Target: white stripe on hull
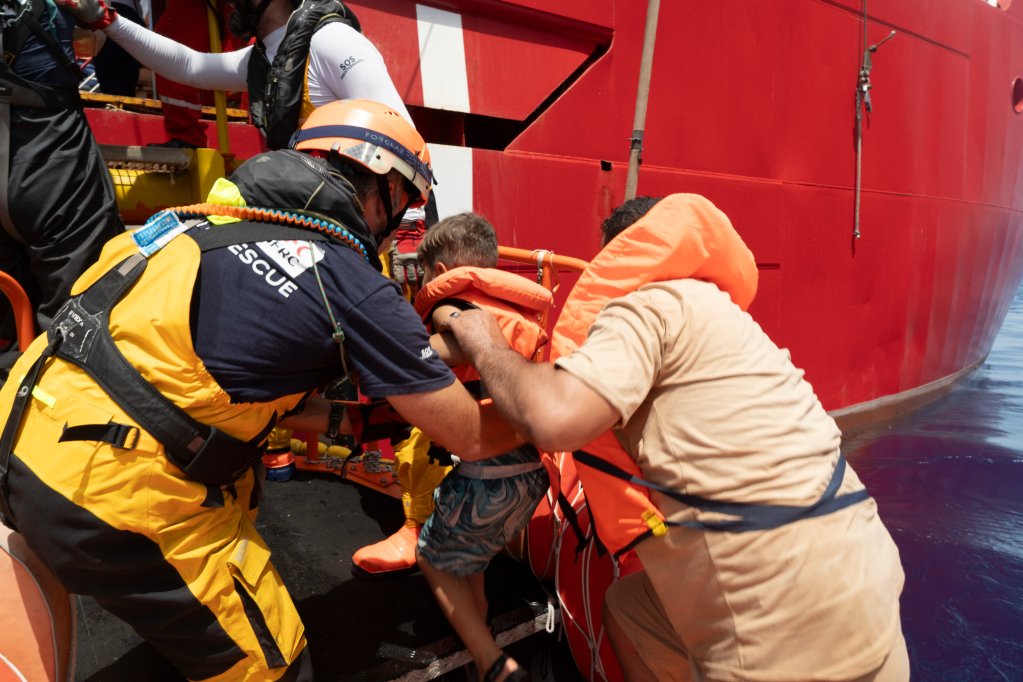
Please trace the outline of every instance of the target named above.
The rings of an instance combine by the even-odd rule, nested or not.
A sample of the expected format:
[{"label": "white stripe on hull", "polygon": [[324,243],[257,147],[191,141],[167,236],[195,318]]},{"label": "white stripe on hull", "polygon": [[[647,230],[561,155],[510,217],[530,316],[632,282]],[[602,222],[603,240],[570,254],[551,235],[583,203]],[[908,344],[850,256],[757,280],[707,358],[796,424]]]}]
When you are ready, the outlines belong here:
[{"label": "white stripe on hull", "polygon": [[439,183],[434,190],[437,202],[438,216],[442,218],[459,213],[473,210],[473,164],[471,148],[434,144],[429,145],[433,167],[436,171]]},{"label": "white stripe on hull", "polygon": [[470,113],[469,92],[466,70],[466,64],[461,15],[417,4],[416,7],[424,106],[430,108]]}]

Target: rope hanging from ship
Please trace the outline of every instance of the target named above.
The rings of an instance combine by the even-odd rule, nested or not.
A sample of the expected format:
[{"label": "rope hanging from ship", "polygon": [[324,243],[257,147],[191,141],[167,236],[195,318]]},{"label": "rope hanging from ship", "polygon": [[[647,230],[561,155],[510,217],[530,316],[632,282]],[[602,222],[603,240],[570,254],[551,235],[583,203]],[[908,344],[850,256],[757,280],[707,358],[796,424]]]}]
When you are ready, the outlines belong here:
[{"label": "rope hanging from ship", "polygon": [[863,116],[865,111],[868,117],[872,110],[870,73],[872,69],[872,56],[882,44],[886,42],[896,35],[896,31],[892,30],[887,36],[876,44],[868,45],[867,36],[868,15],[867,10],[867,0],[863,0],[862,23],[862,38],[863,58],[858,76],[855,103],[855,129],[856,147],[855,156],[856,164],[854,198],[854,220],[853,239],[859,239],[861,235],[860,226],[862,183],[862,162]]}]

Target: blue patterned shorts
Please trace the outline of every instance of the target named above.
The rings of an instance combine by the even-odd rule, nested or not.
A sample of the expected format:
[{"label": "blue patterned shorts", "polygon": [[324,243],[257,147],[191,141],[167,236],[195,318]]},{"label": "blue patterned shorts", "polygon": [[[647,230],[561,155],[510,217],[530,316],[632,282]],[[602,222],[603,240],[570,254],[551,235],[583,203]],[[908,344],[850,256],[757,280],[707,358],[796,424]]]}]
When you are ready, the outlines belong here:
[{"label": "blue patterned shorts", "polygon": [[[441,483],[434,493],[435,509],[422,528],[418,544],[419,553],[439,570],[459,576],[467,576],[483,571],[495,555],[519,532],[527,525],[537,504],[549,488],[549,477],[544,467],[502,478],[471,478],[460,474],[457,466]],[[525,446],[481,463],[484,467],[536,463],[540,455],[530,446]]]}]

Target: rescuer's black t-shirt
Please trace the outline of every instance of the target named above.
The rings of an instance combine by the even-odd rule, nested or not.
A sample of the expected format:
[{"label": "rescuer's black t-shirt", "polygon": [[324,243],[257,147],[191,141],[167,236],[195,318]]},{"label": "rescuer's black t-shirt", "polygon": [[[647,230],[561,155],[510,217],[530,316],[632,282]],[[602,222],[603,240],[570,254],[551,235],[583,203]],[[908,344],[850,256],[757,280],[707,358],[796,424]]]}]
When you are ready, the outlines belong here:
[{"label": "rescuer's black t-shirt", "polygon": [[344,333],[344,345],[363,394],[373,398],[437,390],[454,382],[454,375],[431,349],[427,332],[417,314],[403,297],[397,284],[381,275],[357,251],[336,242],[272,241],[223,247],[203,253],[193,301],[192,326],[194,349],[216,381],[237,402],[256,402],[322,387],[344,375],[338,347],[332,339],[332,325],[312,266],[311,254],[315,254],[317,270],[332,313]]}]

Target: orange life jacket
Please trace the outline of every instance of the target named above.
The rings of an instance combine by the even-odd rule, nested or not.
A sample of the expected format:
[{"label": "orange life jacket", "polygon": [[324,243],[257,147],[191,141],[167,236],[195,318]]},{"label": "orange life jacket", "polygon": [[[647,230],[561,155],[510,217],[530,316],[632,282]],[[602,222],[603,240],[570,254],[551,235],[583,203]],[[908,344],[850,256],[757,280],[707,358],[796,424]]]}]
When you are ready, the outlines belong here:
[{"label": "orange life jacket", "polygon": [[[548,341],[548,334],[539,322],[553,303],[551,291],[520,275],[493,268],[483,268],[463,266],[449,270],[432,280],[415,296],[415,308],[427,323],[433,310],[448,299],[458,299],[488,311],[493,315],[511,347],[526,358],[536,359],[540,350]],[[456,376],[464,382],[478,380],[480,375],[470,366],[454,368]]]},{"label": "orange life jacket", "polygon": [[[429,317],[437,306],[453,299],[470,303],[493,314],[511,348],[528,359],[540,360],[540,351],[550,338],[541,324],[553,303],[553,295],[548,289],[522,276],[497,269],[464,266],[449,270],[432,280],[417,293],[414,306],[429,327]],[[473,367],[466,365],[452,368],[456,376],[464,383],[479,380],[479,375]],[[541,459],[552,483],[559,479],[558,466],[549,454],[541,452]]]},{"label": "orange life jacket", "polygon": [[[650,283],[690,278],[708,281],[727,293],[741,309],[746,310],[753,301],[757,288],[758,274],[754,257],[725,215],[703,196],[689,194],[675,194],[662,199],[642,218],[613,239],[595,258],[581,276],[567,299],[553,333],[551,360],[569,354],[582,344],[598,314],[608,302]],[[666,531],[663,514],[652,502],[647,488],[587,466],[576,457],[576,467],[600,541],[614,554],[620,554],[651,533],[662,536]],[[581,450],[640,478],[640,469],[609,429]]]}]

